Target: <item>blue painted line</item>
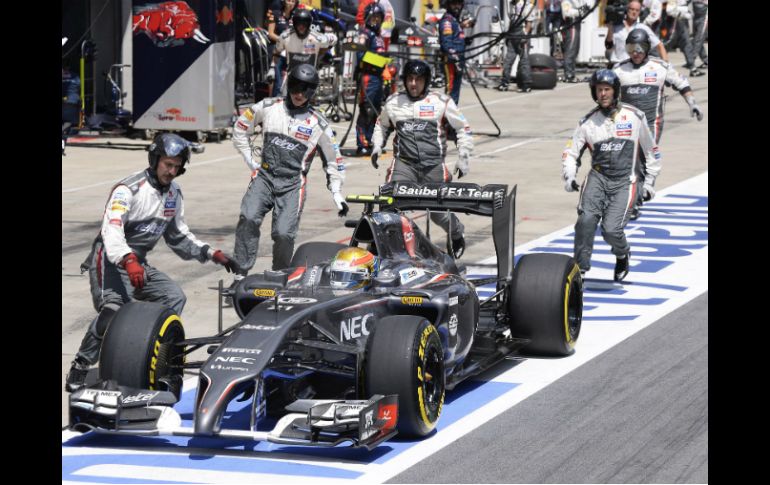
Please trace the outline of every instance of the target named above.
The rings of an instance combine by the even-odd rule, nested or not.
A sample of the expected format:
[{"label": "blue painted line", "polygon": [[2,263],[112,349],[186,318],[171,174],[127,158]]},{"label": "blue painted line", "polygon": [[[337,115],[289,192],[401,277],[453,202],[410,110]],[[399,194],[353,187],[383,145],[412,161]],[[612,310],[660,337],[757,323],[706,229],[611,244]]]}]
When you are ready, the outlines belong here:
[{"label": "blue painted line", "polygon": [[[129,465],[147,467],[154,467],[169,470],[169,475],[173,477],[173,471],[168,469],[205,470],[219,470],[231,472],[280,474],[287,475],[351,479],[359,477],[362,473],[338,468],[261,459],[253,456],[248,459],[209,455],[185,455],[164,453],[166,454],[131,454],[67,456],[62,457],[62,480],[80,480],[80,475],[73,475],[77,470],[96,465]],[[101,482],[114,482],[119,477],[98,477]],[[166,483],[157,481],[140,481],[136,480],[128,483]]]}]

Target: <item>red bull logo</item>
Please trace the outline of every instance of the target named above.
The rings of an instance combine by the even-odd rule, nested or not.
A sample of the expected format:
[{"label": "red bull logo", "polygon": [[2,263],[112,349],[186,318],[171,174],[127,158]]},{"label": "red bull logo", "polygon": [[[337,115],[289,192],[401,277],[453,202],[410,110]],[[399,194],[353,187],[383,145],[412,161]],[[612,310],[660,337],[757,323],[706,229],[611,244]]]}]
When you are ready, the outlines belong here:
[{"label": "red bull logo", "polygon": [[[191,38],[200,43],[205,44],[211,41],[202,34],[196,12],[184,1],[171,1],[150,5],[137,9],[133,16],[132,31],[136,34],[143,33],[149,37],[157,47],[179,46],[184,44],[186,40]],[[229,12],[231,21],[233,12]],[[219,19],[219,12],[216,17]]]},{"label": "red bull logo", "polygon": [[227,25],[232,22],[234,17],[233,12],[228,6],[224,6],[222,9],[216,12],[216,23],[219,24]]}]

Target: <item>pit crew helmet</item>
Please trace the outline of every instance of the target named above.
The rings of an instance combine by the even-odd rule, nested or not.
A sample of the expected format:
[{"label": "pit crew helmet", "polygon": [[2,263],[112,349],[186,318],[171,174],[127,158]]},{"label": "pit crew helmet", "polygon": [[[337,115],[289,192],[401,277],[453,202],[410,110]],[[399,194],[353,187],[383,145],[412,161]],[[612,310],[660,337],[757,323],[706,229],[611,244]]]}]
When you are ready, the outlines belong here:
[{"label": "pit crew helmet", "polygon": [[[306,9],[302,8],[295,8],[295,9],[292,15],[292,22],[294,29],[294,31],[299,38],[303,39],[307,37],[310,32],[310,28],[312,21],[312,15],[310,11]],[[305,25],[306,27],[304,34],[300,34],[297,28],[298,25]]]},{"label": "pit crew helmet", "polygon": [[331,262],[330,267],[330,284],[333,290],[347,290],[368,289],[371,285],[373,278],[377,275],[380,263],[379,258],[363,248],[357,247],[350,247],[339,250]]},{"label": "pit crew helmet", "polygon": [[[384,22],[385,15],[385,11],[382,6],[380,6],[378,1],[375,1],[366,6],[364,12],[364,16],[366,27],[375,32],[379,34],[383,20]],[[372,22],[374,16],[380,14],[380,22],[376,23]]]},{"label": "pit crew helmet", "polygon": [[613,87],[613,102],[611,108],[617,107],[620,94],[620,78],[612,70],[606,69],[599,69],[593,73],[590,79],[589,84],[591,95],[594,101],[598,102],[595,88],[599,84],[607,84]]},{"label": "pit crew helmet", "polygon": [[[320,80],[316,69],[311,64],[300,64],[291,69],[287,77],[287,88],[285,100],[292,114],[295,114],[307,111],[310,106],[310,102],[319,84]],[[306,101],[302,106],[294,106],[290,94],[299,92],[305,93]]]},{"label": "pit crew helmet", "polygon": [[625,46],[626,51],[629,55],[636,51],[644,52],[646,58],[651,48],[651,42],[648,34],[644,29],[636,28],[629,33],[626,39]]},{"label": "pit crew helmet", "polygon": [[182,158],[182,164],[177,173],[177,176],[184,174],[186,170],[185,166],[190,160],[191,152],[189,142],[177,134],[169,133],[161,133],[156,135],[149,147],[148,159],[150,167],[153,172],[157,170],[157,166],[160,158],[165,156]]},{"label": "pit crew helmet", "polygon": [[409,60],[405,65],[401,74],[401,78],[406,89],[406,80],[408,75],[412,74],[425,78],[425,87],[418,97],[412,98],[407,91],[407,95],[413,102],[424,97],[428,90],[431,79],[431,71],[429,65],[425,62],[421,60]]}]

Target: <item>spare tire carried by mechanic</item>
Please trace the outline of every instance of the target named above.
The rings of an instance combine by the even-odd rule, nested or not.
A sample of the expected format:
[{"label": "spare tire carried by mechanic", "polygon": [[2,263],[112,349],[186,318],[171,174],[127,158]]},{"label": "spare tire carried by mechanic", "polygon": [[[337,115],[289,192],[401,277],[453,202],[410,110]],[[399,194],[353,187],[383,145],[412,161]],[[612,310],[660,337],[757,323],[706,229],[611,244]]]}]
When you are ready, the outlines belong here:
[{"label": "spare tire carried by mechanic", "polygon": [[[531,69],[532,85],[530,86],[534,89],[554,89],[557,83],[557,66],[554,58],[544,54],[530,54],[529,58]],[[521,77],[517,74],[517,84]]]}]

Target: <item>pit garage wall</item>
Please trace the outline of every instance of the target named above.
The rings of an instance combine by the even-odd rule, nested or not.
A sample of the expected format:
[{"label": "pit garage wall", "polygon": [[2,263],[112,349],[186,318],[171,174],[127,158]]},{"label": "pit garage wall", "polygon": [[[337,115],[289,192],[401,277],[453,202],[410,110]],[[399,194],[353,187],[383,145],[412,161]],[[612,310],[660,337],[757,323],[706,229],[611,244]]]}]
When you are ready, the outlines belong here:
[{"label": "pit garage wall", "polygon": [[[138,129],[195,131],[224,128],[230,125],[234,103],[234,24],[233,0],[190,0],[177,2],[178,11],[159,11],[157,1],[133,0],[133,16],[142,11],[147,15],[159,16],[158,22],[149,22],[149,28],[135,28],[132,35],[133,116],[134,127]],[[197,18],[198,28],[208,41],[198,41],[188,27],[193,16]],[[176,36],[169,35],[169,29],[157,27],[168,25],[176,26]],[[133,24],[139,18],[134,16]]]}]

